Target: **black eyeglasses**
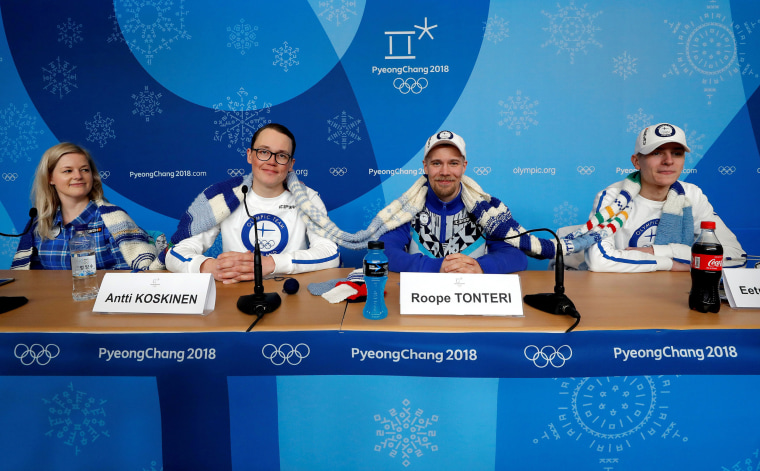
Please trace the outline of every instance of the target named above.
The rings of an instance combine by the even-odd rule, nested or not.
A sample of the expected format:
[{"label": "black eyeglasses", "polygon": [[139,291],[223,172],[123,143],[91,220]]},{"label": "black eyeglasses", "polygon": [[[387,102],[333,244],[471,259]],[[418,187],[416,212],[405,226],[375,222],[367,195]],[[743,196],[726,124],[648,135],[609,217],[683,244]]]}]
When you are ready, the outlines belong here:
[{"label": "black eyeglasses", "polygon": [[281,165],[286,165],[292,157],[286,153],[274,153],[267,149],[260,148],[258,149],[252,148],[251,150],[255,151],[258,160],[265,161],[269,161],[274,154],[276,162]]}]

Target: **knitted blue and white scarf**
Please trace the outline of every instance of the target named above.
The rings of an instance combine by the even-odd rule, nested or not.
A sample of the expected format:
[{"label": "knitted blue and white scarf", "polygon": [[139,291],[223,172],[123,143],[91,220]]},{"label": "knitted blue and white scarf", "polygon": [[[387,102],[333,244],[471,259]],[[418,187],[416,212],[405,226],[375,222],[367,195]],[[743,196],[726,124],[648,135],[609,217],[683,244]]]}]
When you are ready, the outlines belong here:
[{"label": "knitted blue and white scarf", "polygon": [[[294,195],[302,217],[311,232],[352,250],[365,250],[368,242],[377,239],[383,234],[411,221],[424,207],[428,187],[426,176],[421,177],[400,197],[392,202],[374,217],[367,229],[352,233],[344,232],[330,220],[326,212],[315,206],[308,197],[307,188],[298,179],[294,172],[289,172],[287,179],[287,187]],[[229,216],[243,201],[242,185],[251,185],[253,175],[249,174],[243,177],[238,177],[210,186],[197,197],[180,220],[177,230],[171,239],[173,245],[189,237],[199,234],[216,226]],[[501,239],[523,233],[525,229],[511,217],[509,209],[499,200],[487,194],[469,177],[462,176],[462,199],[468,211],[475,215],[478,222],[490,239]],[[555,257],[555,240],[541,239],[527,234],[505,241],[533,257],[542,259]],[[572,252],[574,246],[572,241],[563,241],[564,254]]]}]

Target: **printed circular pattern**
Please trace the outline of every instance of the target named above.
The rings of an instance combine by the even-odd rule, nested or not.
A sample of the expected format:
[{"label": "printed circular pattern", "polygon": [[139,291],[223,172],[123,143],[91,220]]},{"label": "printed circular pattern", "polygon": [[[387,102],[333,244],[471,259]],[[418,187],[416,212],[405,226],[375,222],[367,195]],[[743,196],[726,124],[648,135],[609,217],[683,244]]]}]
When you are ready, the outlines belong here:
[{"label": "printed circular pattern", "polygon": [[18,178],[18,174],[16,173],[4,173],[3,172],[2,177],[6,182],[12,181],[14,181]]},{"label": "printed circular pattern", "polygon": [[310,348],[305,343],[299,343],[294,347],[290,344],[285,343],[278,347],[272,344],[266,344],[262,349],[262,355],[269,360],[276,366],[282,365],[286,362],[294,366],[300,364],[302,360],[309,356],[310,352]]},{"label": "printed circular pattern", "polygon": [[[254,215],[258,232],[258,240],[262,255],[265,256],[282,252],[287,245],[289,240],[289,234],[288,227],[282,219],[275,215],[264,213],[259,213]],[[247,249],[254,253],[255,249],[254,220],[249,219],[243,227],[241,232],[241,236],[243,243]]]},{"label": "printed circular pattern", "polygon": [[573,392],[572,399],[572,412],[577,423],[588,433],[596,437],[606,439],[616,439],[628,436],[642,429],[652,417],[657,399],[656,386],[650,377],[646,376],[631,377],[585,378],[579,382]]},{"label": "printed circular pattern", "polygon": [[244,175],[245,170],[243,169],[228,169],[227,172],[230,177],[233,177],[240,176]]},{"label": "printed circular pattern", "polygon": [[492,170],[491,167],[475,167],[473,171],[477,174],[475,175],[484,176],[490,174],[491,170]]},{"label": "printed circular pattern", "polygon": [[408,78],[405,80],[399,77],[393,80],[393,86],[403,94],[408,94],[410,91],[414,94],[418,94],[422,92],[428,85],[428,80],[424,77],[417,79],[412,78]]},{"label": "printed circular pattern", "polygon": [[736,172],[736,167],[732,166],[722,166],[718,167],[718,170],[721,175],[731,175]]},{"label": "printed circular pattern", "polygon": [[348,172],[347,168],[343,167],[337,168],[332,166],[329,170],[332,175],[338,177],[345,176]]},{"label": "printed circular pattern", "polygon": [[567,344],[557,348],[551,345],[545,346],[540,349],[536,346],[530,345],[524,349],[524,354],[527,359],[531,361],[539,368],[543,368],[551,364],[553,367],[558,368],[564,366],[565,362],[572,357],[572,350]]},{"label": "printed circular pattern", "polygon": [[36,363],[41,366],[47,365],[52,359],[57,357],[60,353],[60,348],[54,344],[49,344],[43,347],[41,344],[33,344],[30,346],[23,344],[17,344],[14,350],[14,355],[20,360],[23,365],[28,366]]},{"label": "printed circular pattern", "polygon": [[718,75],[724,72],[736,62],[737,46],[733,32],[725,25],[710,21],[699,26],[692,31],[686,42],[685,55],[693,69],[704,75]]},{"label": "printed circular pattern", "polygon": [[99,174],[101,178],[101,180],[106,180],[109,176],[110,178],[110,171],[99,171]]},{"label": "printed circular pattern", "polygon": [[593,166],[579,166],[578,165],[577,170],[581,175],[589,175],[595,172],[595,167]]}]

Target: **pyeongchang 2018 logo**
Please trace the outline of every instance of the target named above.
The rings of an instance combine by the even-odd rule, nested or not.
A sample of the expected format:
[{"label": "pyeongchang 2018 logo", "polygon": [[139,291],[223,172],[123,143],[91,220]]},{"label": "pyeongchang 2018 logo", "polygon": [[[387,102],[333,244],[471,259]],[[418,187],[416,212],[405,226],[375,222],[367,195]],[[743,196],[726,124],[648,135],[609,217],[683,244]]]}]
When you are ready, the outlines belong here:
[{"label": "pyeongchang 2018 logo", "polygon": [[567,345],[563,345],[558,348],[550,345],[540,348],[533,345],[529,345],[524,350],[524,355],[528,360],[533,362],[536,367],[540,368],[544,368],[549,365],[558,368],[562,367],[572,356],[572,349]]},{"label": "pyeongchang 2018 logo", "polygon": [[60,347],[54,344],[50,344],[43,346],[40,344],[32,344],[30,347],[25,344],[17,344],[14,350],[15,357],[19,359],[24,366],[29,366],[35,363],[41,366],[47,365],[53,359],[57,357],[60,353]]}]

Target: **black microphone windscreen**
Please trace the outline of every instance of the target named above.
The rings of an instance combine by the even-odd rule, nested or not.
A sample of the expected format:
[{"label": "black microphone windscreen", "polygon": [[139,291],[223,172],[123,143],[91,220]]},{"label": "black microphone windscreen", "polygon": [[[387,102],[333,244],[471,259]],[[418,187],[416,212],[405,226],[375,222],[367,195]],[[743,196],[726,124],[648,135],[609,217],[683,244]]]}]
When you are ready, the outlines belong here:
[{"label": "black microphone windscreen", "polygon": [[298,281],[296,279],[290,278],[286,280],[285,281],[283,285],[283,291],[288,294],[296,294],[299,290],[300,286]]},{"label": "black microphone windscreen", "polygon": [[31,207],[29,211],[29,215],[30,219],[34,219],[37,216],[38,212],[36,208],[35,207]]},{"label": "black microphone windscreen", "polygon": [[242,185],[241,190],[243,194],[247,194],[248,190],[248,189],[247,185]]}]

